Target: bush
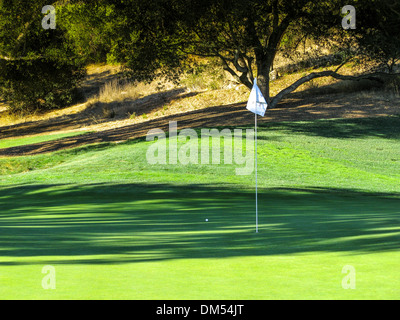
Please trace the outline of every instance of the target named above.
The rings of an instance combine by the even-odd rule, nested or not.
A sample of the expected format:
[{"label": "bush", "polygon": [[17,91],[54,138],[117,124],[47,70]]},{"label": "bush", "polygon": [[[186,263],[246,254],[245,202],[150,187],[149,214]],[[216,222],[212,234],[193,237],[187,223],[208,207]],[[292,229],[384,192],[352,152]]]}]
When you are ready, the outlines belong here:
[{"label": "bush", "polygon": [[8,60],[0,59],[0,95],[9,102],[11,112],[27,113],[64,107],[76,101],[79,95],[77,85],[84,75],[83,67],[72,60],[68,61],[58,61],[47,58],[27,59]]}]

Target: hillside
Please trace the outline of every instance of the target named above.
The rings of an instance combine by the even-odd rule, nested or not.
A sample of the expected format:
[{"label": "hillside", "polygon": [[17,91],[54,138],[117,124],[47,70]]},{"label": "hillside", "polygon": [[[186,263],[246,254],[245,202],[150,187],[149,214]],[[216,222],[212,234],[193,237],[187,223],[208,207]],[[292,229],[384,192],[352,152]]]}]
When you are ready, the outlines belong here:
[{"label": "hillside", "polygon": [[[178,121],[179,129],[188,128],[226,126],[236,126],[252,124],[254,120],[253,115],[244,108],[250,91],[242,85],[237,85],[225,77],[219,77],[218,85],[208,85],[213,78],[201,74],[196,78],[186,78],[180,86],[161,81],[155,81],[149,84],[139,83],[132,84],[122,81],[120,68],[114,66],[88,66],[87,76],[81,87],[85,100],[73,106],[43,114],[27,116],[20,118],[8,114],[4,106],[0,110],[1,140],[17,138],[71,133],[72,137],[67,136],[56,140],[43,141],[0,149],[0,156],[15,156],[42,153],[94,143],[126,141],[133,138],[145,136],[148,130],[155,128],[167,128],[169,121]],[[277,108],[268,111],[264,118],[259,119],[260,123],[267,122],[294,121],[318,119],[347,118],[355,118],[393,115],[400,114],[398,87],[391,91],[374,88],[374,84],[369,82],[340,82],[328,78],[308,83],[282,101]],[[274,94],[303,75],[305,70],[286,74],[271,83],[271,93]],[[356,67],[350,64],[344,68],[343,72],[351,74]],[[81,135],[75,134],[80,132],[85,133]]]}]

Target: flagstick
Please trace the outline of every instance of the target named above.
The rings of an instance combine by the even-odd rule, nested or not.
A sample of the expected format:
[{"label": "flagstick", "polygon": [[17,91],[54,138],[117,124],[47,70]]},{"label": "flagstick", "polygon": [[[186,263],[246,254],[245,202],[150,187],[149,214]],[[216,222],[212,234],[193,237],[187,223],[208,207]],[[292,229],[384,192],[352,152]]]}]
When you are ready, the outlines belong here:
[{"label": "flagstick", "polygon": [[[265,99],[260,90],[257,86],[257,78],[254,78],[253,86],[247,105],[247,109],[255,114],[255,153],[254,151],[255,157],[255,180],[256,214],[256,233],[258,233],[258,180],[257,173],[258,175],[257,152],[257,115],[258,111],[261,116],[264,116],[266,110],[268,105]],[[265,107],[261,107],[261,110],[258,109],[260,105],[265,105]]]},{"label": "flagstick", "polygon": [[257,115],[255,112],[255,173],[256,191],[256,233],[258,233],[258,190],[257,171]]}]

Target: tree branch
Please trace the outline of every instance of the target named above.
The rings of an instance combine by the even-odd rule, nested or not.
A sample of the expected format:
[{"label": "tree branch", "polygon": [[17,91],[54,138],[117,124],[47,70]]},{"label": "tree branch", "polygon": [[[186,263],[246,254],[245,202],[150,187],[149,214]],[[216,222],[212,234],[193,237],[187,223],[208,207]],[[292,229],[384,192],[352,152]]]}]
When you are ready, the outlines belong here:
[{"label": "tree branch", "polygon": [[235,67],[237,70],[238,71],[242,73],[246,73],[248,72],[248,68],[245,66],[246,67],[242,67],[239,63],[240,58],[241,60],[241,54],[238,49],[237,51],[236,49],[235,55],[233,61],[233,63]]},{"label": "tree branch", "polygon": [[223,69],[231,74],[235,79],[235,80],[239,82],[240,81],[239,77],[236,73],[229,65],[226,58],[220,54],[218,52],[218,56],[221,60],[223,64]]},{"label": "tree branch", "polygon": [[[242,73],[240,76],[229,66],[228,61],[235,63],[231,60],[226,58],[219,53],[218,54],[218,55],[221,60],[223,64],[223,69],[230,73],[236,81],[245,85],[250,89],[252,88],[252,84],[248,77],[248,71],[246,68],[246,72],[240,72]],[[238,70],[239,72],[241,71],[239,70]]]},{"label": "tree branch", "polygon": [[[322,77],[332,77],[336,79],[343,80],[348,80],[355,81],[366,80],[364,79],[375,81],[382,84],[385,83],[382,77],[392,76],[394,75],[381,72],[376,72],[374,73],[357,76],[342,75],[335,72],[342,66],[339,66],[335,71],[327,70],[328,71],[316,72],[310,73],[310,74],[301,78],[288,87],[279,92],[270,102],[269,108],[274,108],[282,99],[282,98],[295,90],[300,86],[305,83],[314,79]],[[395,75],[399,74],[394,74]]]}]

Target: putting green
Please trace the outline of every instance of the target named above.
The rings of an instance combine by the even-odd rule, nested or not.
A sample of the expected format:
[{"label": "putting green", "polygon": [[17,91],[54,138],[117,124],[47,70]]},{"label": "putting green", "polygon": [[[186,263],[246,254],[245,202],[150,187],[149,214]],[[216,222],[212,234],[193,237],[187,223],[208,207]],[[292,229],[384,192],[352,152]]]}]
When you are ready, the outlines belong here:
[{"label": "putting green", "polygon": [[0,160],[0,298],[5,299],[397,299],[400,295],[399,257],[400,229],[400,117],[265,124],[259,127],[259,213],[260,233],[255,233],[254,176],[239,176],[235,174],[235,164],[155,165],[147,163],[146,154],[151,142],[137,140],[116,145],[104,144],[51,154]]},{"label": "putting green", "polygon": [[[260,233],[254,233],[254,201],[251,193],[205,187],[188,188],[167,186],[151,187],[140,185],[107,185],[67,186],[17,187],[3,190],[0,200],[5,213],[1,215],[1,243],[0,274],[1,298],[6,299],[114,299],[366,299],[397,299],[400,292],[400,280],[398,276],[400,229],[400,199],[388,196],[373,196],[360,193],[334,193],[329,190],[265,190],[260,193]],[[48,275],[41,270],[48,265],[53,266],[56,273],[56,290],[43,290],[42,281]],[[347,275],[342,269],[350,264],[355,270],[356,289],[344,289],[342,283]]]}]

